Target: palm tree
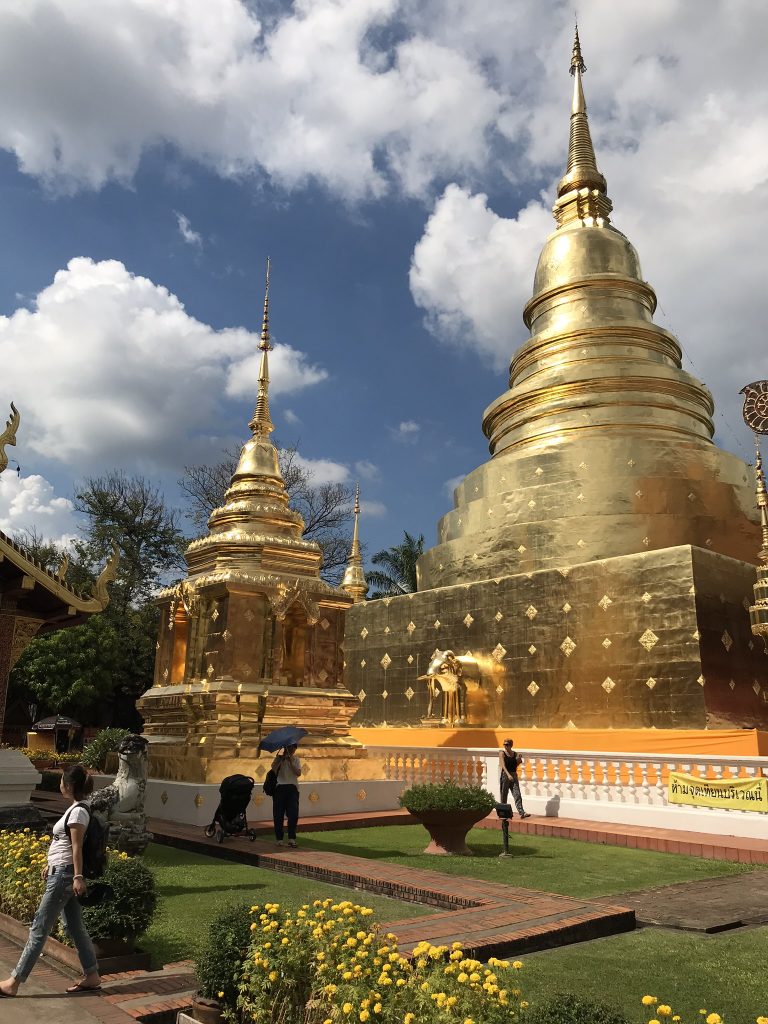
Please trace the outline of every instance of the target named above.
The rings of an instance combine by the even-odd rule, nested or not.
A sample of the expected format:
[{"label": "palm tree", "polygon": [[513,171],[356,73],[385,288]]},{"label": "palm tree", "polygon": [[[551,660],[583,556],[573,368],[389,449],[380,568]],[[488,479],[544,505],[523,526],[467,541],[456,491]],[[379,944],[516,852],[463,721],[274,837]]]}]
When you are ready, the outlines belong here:
[{"label": "palm tree", "polygon": [[374,570],[367,573],[368,584],[375,590],[369,595],[372,599],[416,592],[417,586],[416,563],[424,549],[424,536],[414,537],[404,530],[404,542],[377,553],[371,558],[372,564],[382,566],[383,570]]}]

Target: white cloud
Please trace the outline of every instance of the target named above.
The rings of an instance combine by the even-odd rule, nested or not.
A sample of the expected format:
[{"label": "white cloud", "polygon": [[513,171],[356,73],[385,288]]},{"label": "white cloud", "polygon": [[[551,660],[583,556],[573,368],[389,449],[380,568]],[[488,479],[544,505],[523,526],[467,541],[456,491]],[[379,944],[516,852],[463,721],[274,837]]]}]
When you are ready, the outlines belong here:
[{"label": "white cloud", "polygon": [[290,425],[297,425],[301,423],[300,417],[291,409],[284,409],[281,414],[281,418]]},{"label": "white cloud", "polygon": [[360,460],[354,463],[355,472],[358,477],[370,481],[374,481],[380,478],[380,474],[379,467],[368,460]]},{"label": "white cloud", "polygon": [[183,213],[175,212],[179,232],[185,243],[198,248],[202,248],[202,236],[192,228],[190,220]]},{"label": "white cloud", "polygon": [[377,518],[385,517],[387,513],[387,509],[384,503],[380,501],[362,499],[360,503],[361,513],[362,517]]},{"label": "white cloud", "polygon": [[350,198],[383,194],[394,180],[410,193],[418,193],[439,173],[458,173],[481,166],[486,157],[486,138],[502,102],[475,59],[422,33],[402,30],[403,4],[396,0],[298,0],[274,19],[262,23],[257,6],[239,0],[5,0],[0,15],[0,146],[15,153],[22,169],[61,188],[99,187],[108,180],[130,181],[144,151],[163,142],[227,175],[266,171],[280,186],[295,187],[313,178]]},{"label": "white cloud", "polygon": [[35,530],[45,538],[65,545],[69,545],[78,532],[78,519],[71,501],[67,498],[55,495],[53,485],[41,475],[19,476],[12,472],[5,472],[0,477],[0,530],[9,535],[19,534],[27,530]]},{"label": "white cloud", "polygon": [[294,457],[296,463],[307,471],[313,484],[317,486],[327,483],[331,484],[346,483],[350,478],[349,468],[343,464],[327,459],[316,459],[305,457],[297,453]]},{"label": "white cloud", "polygon": [[454,489],[465,479],[465,474],[450,478],[443,484],[443,489],[449,499],[453,500]]},{"label": "white cloud", "polygon": [[401,421],[397,427],[393,428],[389,428],[391,434],[396,441],[403,443],[415,443],[418,437],[421,428],[419,424],[412,420]]},{"label": "white cloud", "polygon": [[[0,317],[0,363],[4,368],[4,386],[24,415],[20,444],[42,456],[65,463],[76,472],[123,463],[151,468],[177,468],[189,452],[190,437],[214,436],[220,431],[222,395],[256,396],[258,335],[239,328],[216,330],[189,315],[177,297],[149,279],[130,273],[121,262],[76,258],[37,295],[31,309],[18,309],[9,317]],[[325,378],[325,371],[308,363],[303,352],[278,344],[270,356],[273,393],[290,394]]]}]

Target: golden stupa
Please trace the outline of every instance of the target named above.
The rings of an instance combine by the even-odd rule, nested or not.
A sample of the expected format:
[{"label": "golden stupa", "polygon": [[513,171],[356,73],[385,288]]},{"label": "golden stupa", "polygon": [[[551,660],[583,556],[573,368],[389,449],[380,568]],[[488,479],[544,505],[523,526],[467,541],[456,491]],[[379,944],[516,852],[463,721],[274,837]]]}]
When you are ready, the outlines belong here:
[{"label": "golden stupa", "polygon": [[342,645],[345,613],[365,585],[357,537],[357,503],[348,590],[332,587],[319,578],[323,555],[317,543],[302,538],[304,520],[290,506],[271,433],[274,429],[269,410],[269,265],[261,339],[258,399],[250,427],[252,435],[243,447],[223,506],[211,512],[208,534],[188,545],[186,580],[158,595],[161,617],[153,686],[137,702],[150,744],[150,775],[170,780],[216,782],[234,771],[264,777],[265,765],[256,763],[259,738],[273,728],[293,724],[307,729],[309,734],[302,743],[303,772],[313,781],[368,778],[379,773],[367,760],[366,749],[349,735],[348,724],[360,703],[344,688]]},{"label": "golden stupa", "polygon": [[713,400],[706,387],[681,369],[681,348],[674,336],[652,322],[657,297],[642,275],[636,249],[610,221],[612,205],[594,154],[582,84],[583,62],[577,31],[570,69],[574,79],[567,169],[558,186],[554,212],[556,227],[543,246],[524,320],[532,335],[511,358],[509,389],[487,408],[482,422],[492,457],[455,488],[455,506],[438,524],[438,543],[418,561],[418,593],[356,606],[347,614],[346,652],[350,690],[364,694],[356,724],[426,726],[429,695],[420,677],[441,650],[465,659],[463,726],[546,728],[694,729],[768,727],[768,659],[750,631],[749,613],[760,535],[749,466],[713,444]]}]

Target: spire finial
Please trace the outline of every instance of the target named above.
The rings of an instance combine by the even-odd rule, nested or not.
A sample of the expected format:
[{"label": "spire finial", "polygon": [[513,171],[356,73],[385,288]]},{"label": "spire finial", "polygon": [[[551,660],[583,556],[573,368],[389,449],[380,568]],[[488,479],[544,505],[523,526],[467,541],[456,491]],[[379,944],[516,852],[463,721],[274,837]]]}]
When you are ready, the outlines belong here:
[{"label": "spire finial", "polygon": [[755,434],[755,446],[756,450],[755,469],[757,504],[760,510],[762,537],[762,546],[759,556],[761,561],[768,564],[768,495],[758,436]]},{"label": "spire finial", "polygon": [[554,211],[558,226],[578,221],[586,225],[603,224],[608,222],[611,204],[606,195],[607,188],[605,179],[598,169],[587,116],[587,108],[582,85],[582,74],[586,72],[586,67],[582,54],[578,30],[576,25],[570,67],[570,73],[574,78],[567,171],[558,186],[558,198]]},{"label": "spire finial", "polygon": [[346,590],[354,598],[355,604],[364,601],[369,588],[365,577],[359,539],[360,490],[358,482],[355,490],[353,534],[349,558],[341,585],[342,589]]},{"label": "spire finial", "polygon": [[267,256],[264,306],[261,337],[259,347],[262,354],[260,364],[258,380],[258,393],[257,402],[253,417],[249,424],[254,435],[267,438],[274,429],[269,410],[269,381],[268,352],[272,350],[269,326],[269,294],[271,261]]}]

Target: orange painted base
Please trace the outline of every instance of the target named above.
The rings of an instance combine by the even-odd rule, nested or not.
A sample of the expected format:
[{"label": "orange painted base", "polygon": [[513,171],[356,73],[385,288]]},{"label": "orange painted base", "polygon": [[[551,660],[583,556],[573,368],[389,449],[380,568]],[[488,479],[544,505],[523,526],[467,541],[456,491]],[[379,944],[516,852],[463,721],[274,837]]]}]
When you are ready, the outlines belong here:
[{"label": "orange painted base", "polygon": [[738,730],[574,729],[517,729],[513,731],[465,728],[457,729],[417,727],[409,728],[352,728],[352,736],[367,746],[410,747],[459,747],[499,748],[506,737],[512,737],[517,749],[563,750],[597,752],[671,754],[725,756],[752,756],[768,755],[768,732],[751,729]]}]

